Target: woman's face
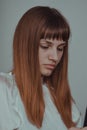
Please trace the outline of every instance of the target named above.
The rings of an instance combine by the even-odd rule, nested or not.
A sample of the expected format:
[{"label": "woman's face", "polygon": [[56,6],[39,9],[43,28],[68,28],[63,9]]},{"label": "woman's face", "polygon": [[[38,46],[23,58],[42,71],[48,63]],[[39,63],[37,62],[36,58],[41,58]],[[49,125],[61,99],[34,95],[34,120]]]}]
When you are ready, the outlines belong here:
[{"label": "woman's face", "polygon": [[56,67],[60,61],[62,57],[65,45],[66,45],[65,41],[61,40],[53,39],[55,40],[51,39],[42,39],[40,40],[39,51],[39,57],[40,71],[42,76],[50,76],[51,75],[53,71]]}]

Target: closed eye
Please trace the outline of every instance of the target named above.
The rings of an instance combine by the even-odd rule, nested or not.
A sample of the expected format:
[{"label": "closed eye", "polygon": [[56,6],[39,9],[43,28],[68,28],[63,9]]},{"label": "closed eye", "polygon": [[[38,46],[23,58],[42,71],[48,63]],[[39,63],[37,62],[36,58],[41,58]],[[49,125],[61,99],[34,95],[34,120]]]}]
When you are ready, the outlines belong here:
[{"label": "closed eye", "polygon": [[66,47],[65,43],[64,45],[61,46],[61,45],[56,49],[59,51],[64,51],[65,46]]},{"label": "closed eye", "polygon": [[56,49],[59,51],[63,51],[64,49],[64,47]]},{"label": "closed eye", "polygon": [[45,46],[41,45],[39,46],[43,49],[48,49],[49,47],[50,46]]}]

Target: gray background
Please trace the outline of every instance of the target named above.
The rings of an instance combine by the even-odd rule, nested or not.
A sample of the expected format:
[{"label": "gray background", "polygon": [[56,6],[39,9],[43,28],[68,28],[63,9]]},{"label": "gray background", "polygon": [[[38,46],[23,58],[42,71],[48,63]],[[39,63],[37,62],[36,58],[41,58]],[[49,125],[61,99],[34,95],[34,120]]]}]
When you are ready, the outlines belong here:
[{"label": "gray background", "polygon": [[53,7],[59,9],[65,16],[68,20],[69,23],[71,27],[72,36],[70,40],[69,55],[69,80],[71,88],[72,94],[76,102],[78,107],[82,114],[82,122],[83,122],[85,111],[87,104],[87,68],[86,70],[87,64],[86,52],[87,48],[87,0],[0,0],[0,72],[8,72],[12,67],[12,45],[13,35],[17,23],[20,18],[24,13],[26,11],[33,6],[38,5],[44,5]]}]

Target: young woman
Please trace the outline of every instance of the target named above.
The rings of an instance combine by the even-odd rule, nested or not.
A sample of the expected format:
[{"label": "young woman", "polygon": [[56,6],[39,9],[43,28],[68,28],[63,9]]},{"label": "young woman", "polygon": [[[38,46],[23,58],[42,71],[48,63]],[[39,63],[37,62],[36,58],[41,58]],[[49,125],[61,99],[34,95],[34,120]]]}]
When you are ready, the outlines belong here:
[{"label": "young woman", "polygon": [[80,127],[81,125],[80,114],[74,102],[71,94],[69,85],[68,80],[68,76],[67,72],[68,68],[68,43],[70,35],[70,28],[68,23],[64,16],[60,12],[53,8],[40,6],[32,8],[25,13],[20,20],[16,28],[14,36],[13,45],[13,69],[11,73],[1,73],[0,76],[0,130],[39,130],[37,129],[46,130],[67,130],[67,128],[76,127]]}]

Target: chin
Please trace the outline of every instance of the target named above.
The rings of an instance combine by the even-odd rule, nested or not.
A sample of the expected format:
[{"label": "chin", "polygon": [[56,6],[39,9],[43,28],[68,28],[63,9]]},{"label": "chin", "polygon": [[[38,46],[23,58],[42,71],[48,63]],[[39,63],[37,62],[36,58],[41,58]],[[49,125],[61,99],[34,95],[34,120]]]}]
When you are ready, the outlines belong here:
[{"label": "chin", "polygon": [[43,76],[49,77],[51,74],[44,74]]},{"label": "chin", "polygon": [[43,72],[42,74],[43,76],[47,76],[47,77],[51,75],[53,73],[51,72]]}]

